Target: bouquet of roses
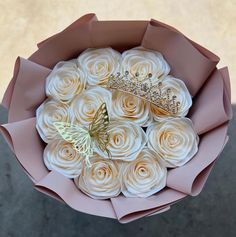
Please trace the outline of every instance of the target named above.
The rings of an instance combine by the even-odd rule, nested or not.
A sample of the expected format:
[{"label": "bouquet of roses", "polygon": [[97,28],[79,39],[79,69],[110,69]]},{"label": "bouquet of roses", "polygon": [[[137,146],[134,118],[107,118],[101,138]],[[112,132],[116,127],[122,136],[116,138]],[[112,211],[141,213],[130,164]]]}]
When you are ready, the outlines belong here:
[{"label": "bouquet of roses", "polygon": [[1,130],[22,166],[34,183],[36,189],[64,202],[77,210],[88,213],[117,219],[121,222],[127,222],[145,216],[165,211],[174,203],[189,195],[198,195],[202,189],[216,159],[226,143],[228,123],[232,116],[230,100],[230,86],[227,68],[215,69],[220,58],[187,38],[175,29],[157,21],[99,22],[94,14],[90,14],[81,18],[60,33],[40,43],[39,48],[28,60],[17,58],[13,78],[4,96],[3,103],[9,110],[9,123],[1,126]]}]

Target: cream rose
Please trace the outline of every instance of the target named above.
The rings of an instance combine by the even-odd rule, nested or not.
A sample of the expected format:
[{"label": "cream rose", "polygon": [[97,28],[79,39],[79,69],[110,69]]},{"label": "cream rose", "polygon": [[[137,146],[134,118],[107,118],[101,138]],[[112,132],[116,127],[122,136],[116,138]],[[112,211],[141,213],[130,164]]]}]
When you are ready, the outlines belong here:
[{"label": "cream rose", "polygon": [[169,74],[170,70],[170,68],[168,64],[164,59],[161,53],[141,47],[137,47],[123,52],[122,55],[122,59],[121,70],[123,74],[127,71],[133,75],[133,76],[137,73],[141,76],[145,76],[149,74],[150,73],[152,74],[152,78],[154,82],[164,78],[165,76]]},{"label": "cream rose", "polygon": [[96,199],[105,199],[118,196],[121,190],[121,182],[119,176],[119,168],[118,164],[114,161],[110,160],[104,160],[97,155],[95,155],[90,159],[91,163],[91,167],[84,167],[80,176],[73,180],[78,188],[89,196]]},{"label": "cream rose", "polygon": [[121,55],[120,53],[111,48],[102,48],[96,49],[90,48],[86,50],[78,57],[78,61],[86,76],[89,85],[98,85],[105,86],[111,74],[115,74],[119,71],[120,67],[120,63]]},{"label": "cream rose", "polygon": [[166,111],[152,104],[150,106],[150,110],[152,118],[157,121],[171,117],[182,117],[186,116],[189,110],[189,109],[192,105],[192,98],[186,86],[182,80],[175,78],[171,76],[167,76],[161,83],[162,83],[161,89],[163,94],[167,92],[168,89],[170,89],[170,93],[169,94],[171,100],[172,96],[176,96],[176,103],[180,102],[179,103],[178,109],[177,113],[173,114]]},{"label": "cream rose", "polygon": [[77,94],[81,93],[85,88],[86,84],[86,79],[83,73],[78,67],[76,63],[78,61],[74,60],[69,60],[71,61],[63,62],[59,62],[54,68],[47,78],[46,81],[46,95],[50,98],[57,100],[63,103],[67,103],[70,102],[73,97]]},{"label": "cream rose", "polygon": [[160,156],[167,167],[176,167],[184,165],[186,163],[197,153],[198,149],[199,138],[193,128],[192,121],[187,118],[173,118],[160,122],[156,123],[152,125],[147,128],[148,147],[152,149]]},{"label": "cream rose", "polygon": [[55,139],[60,138],[60,136],[56,129],[54,125],[54,122],[70,122],[69,109],[69,107],[65,104],[52,100],[47,100],[42,104],[40,106],[36,112],[36,127],[39,134],[43,141],[47,143]]},{"label": "cream rose", "polygon": [[113,115],[114,119],[118,119],[121,120],[134,122],[140,125],[141,126],[147,126],[150,124],[151,120],[150,113],[149,115],[150,105],[146,101],[128,93],[117,91],[113,91],[112,98],[113,104]]},{"label": "cream rose", "polygon": [[50,170],[55,170],[69,178],[74,178],[79,176],[81,172],[83,165],[83,158],[77,153],[72,144],[67,142],[63,140],[55,140],[53,141],[47,145],[44,151],[44,156],[43,156],[46,167]]},{"label": "cream rose", "polygon": [[164,165],[160,162],[160,158],[153,151],[146,147],[145,147],[133,162],[124,162],[121,168],[121,172],[123,176],[122,189],[122,193],[127,197],[138,197],[145,198],[150,196],[164,188],[166,186],[166,182],[167,170]]},{"label": "cream rose", "polygon": [[[112,159],[116,160],[131,161],[135,159],[136,159],[137,155],[142,149],[146,143],[147,141],[146,135],[142,128],[136,124],[131,122],[119,121],[111,121],[108,128],[109,140],[107,147],[111,154]],[[97,149],[97,152],[102,156],[107,158],[107,154],[104,154],[101,150]]]},{"label": "cream rose", "polygon": [[112,95],[110,91],[101,87],[96,86],[98,87],[92,87],[86,90],[81,94],[76,96],[73,100],[70,107],[70,110],[73,122],[81,124],[85,126],[89,125],[93,120],[95,114],[101,105],[102,103],[106,103],[107,109],[110,117],[111,111]]}]

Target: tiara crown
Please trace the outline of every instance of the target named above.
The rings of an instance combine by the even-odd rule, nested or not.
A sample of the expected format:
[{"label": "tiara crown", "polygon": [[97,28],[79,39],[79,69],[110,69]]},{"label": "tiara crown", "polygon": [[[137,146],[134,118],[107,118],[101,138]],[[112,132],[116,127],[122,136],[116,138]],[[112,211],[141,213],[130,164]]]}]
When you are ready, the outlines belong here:
[{"label": "tiara crown", "polygon": [[146,76],[140,75],[137,71],[133,76],[129,71],[125,71],[124,75],[119,72],[115,74],[111,74],[108,80],[107,87],[111,89],[115,89],[124,92],[128,93],[145,100],[157,106],[157,107],[171,115],[177,114],[181,102],[177,101],[177,95],[173,95],[171,88],[166,88],[168,89],[163,90],[163,86],[162,82],[158,82],[154,84],[152,80],[153,75],[149,72]]}]

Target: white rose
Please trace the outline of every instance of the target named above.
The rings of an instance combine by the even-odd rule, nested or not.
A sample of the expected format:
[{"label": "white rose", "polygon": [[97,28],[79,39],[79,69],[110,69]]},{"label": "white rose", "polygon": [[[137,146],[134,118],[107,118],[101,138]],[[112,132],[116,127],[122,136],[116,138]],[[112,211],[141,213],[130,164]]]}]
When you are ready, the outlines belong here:
[{"label": "white rose", "polygon": [[113,107],[113,115],[114,119],[119,119],[121,120],[134,122],[140,125],[141,126],[148,126],[148,123],[149,125],[151,121],[150,112],[150,105],[146,101],[135,96],[124,92],[117,91],[113,91],[112,95]]},{"label": "white rose", "polygon": [[81,93],[85,88],[86,84],[86,80],[84,75],[80,69],[78,67],[76,63],[78,61],[74,60],[69,60],[71,61],[64,62],[60,62],[57,64],[49,75],[46,80],[46,95],[50,98],[52,98],[59,101],[63,103],[67,103],[70,102],[73,97],[77,94]]},{"label": "white rose", "polygon": [[[146,135],[142,128],[134,123],[130,122],[120,121],[111,121],[108,128],[109,140],[107,147],[111,154],[112,159],[116,160],[131,161],[135,159],[136,159],[137,155],[142,149],[146,143],[147,141]],[[98,152],[100,156],[107,157],[107,154],[104,155],[104,154],[101,150],[97,149],[96,152]]]},{"label": "white rose", "polygon": [[145,147],[134,161],[130,162],[124,162],[121,168],[121,172],[123,175],[122,189],[122,193],[127,197],[138,197],[145,198],[150,196],[164,188],[166,185],[167,170],[165,167],[160,161],[157,156],[153,151],[146,147]]},{"label": "white rose", "polygon": [[162,79],[167,75],[169,74],[170,70],[170,68],[168,64],[164,59],[161,53],[158,52],[153,50],[146,49],[142,47],[137,47],[123,52],[122,55],[122,59],[121,70],[123,74],[127,71],[133,76],[137,73],[141,76],[145,76],[151,73],[154,81],[161,79]]},{"label": "white rose", "polygon": [[121,190],[121,182],[119,176],[119,168],[118,164],[114,161],[110,160],[102,160],[102,158],[97,155],[95,155],[90,159],[91,163],[91,167],[84,167],[80,176],[74,180],[77,187],[89,196],[96,199],[105,199],[118,196]]},{"label": "white rose", "polygon": [[90,48],[86,50],[78,57],[78,61],[86,76],[89,85],[99,85],[103,86],[106,85],[110,75],[118,72],[120,68],[120,64],[121,54],[113,49],[111,48],[102,48],[96,49]]},{"label": "white rose", "polygon": [[192,105],[192,99],[190,94],[186,86],[182,80],[175,78],[171,76],[167,76],[161,83],[162,83],[161,90],[162,90],[162,94],[166,93],[168,89],[170,89],[170,93],[169,94],[171,100],[172,96],[176,96],[176,103],[180,102],[179,103],[178,109],[177,113],[173,114],[166,111],[152,104],[151,103],[150,108],[151,116],[152,116],[154,120],[159,121],[166,118],[171,117],[182,117],[186,116],[189,110],[189,109]]},{"label": "white rose", "polygon": [[173,118],[160,122],[156,123],[147,128],[148,146],[156,152],[160,156],[167,167],[176,167],[184,165],[186,163],[197,153],[198,149],[199,138],[193,128],[192,121],[187,118]]},{"label": "white rose", "polygon": [[72,121],[76,122],[85,126],[89,125],[93,120],[95,114],[101,105],[101,104],[105,102],[110,116],[112,97],[112,95],[110,91],[105,89],[101,87],[91,87],[83,92],[82,94],[78,95],[73,99],[70,107],[71,115],[73,116]]},{"label": "white rose", "polygon": [[61,137],[58,132],[55,126],[54,127],[54,122],[70,122],[69,109],[68,105],[52,100],[47,100],[42,104],[40,106],[36,112],[36,127],[39,134],[44,142],[48,143],[51,141]]},{"label": "white rose", "polygon": [[46,166],[49,170],[55,170],[69,178],[74,178],[79,176],[81,172],[83,164],[83,159],[75,149],[74,149],[72,144],[67,142],[63,140],[55,140],[53,141],[47,145],[44,151],[44,162]]}]

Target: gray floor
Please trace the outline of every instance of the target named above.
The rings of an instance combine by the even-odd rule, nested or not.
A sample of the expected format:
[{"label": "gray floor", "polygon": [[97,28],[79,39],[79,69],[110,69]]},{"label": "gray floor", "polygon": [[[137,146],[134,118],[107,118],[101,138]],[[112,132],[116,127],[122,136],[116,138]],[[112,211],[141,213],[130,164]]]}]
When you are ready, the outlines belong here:
[{"label": "gray floor", "polygon": [[[1,135],[0,136],[0,237],[15,236],[53,237],[68,236],[72,237],[113,236],[138,236],[153,237],[162,236],[166,237],[173,236],[181,236],[202,237],[207,236],[222,237],[236,237],[236,147],[235,143],[236,137],[236,118],[233,119],[229,130],[230,140],[222,153],[213,170],[203,191],[198,197],[186,199],[180,203],[173,206],[170,211],[159,215],[139,220],[129,224],[123,225],[114,220],[89,215],[77,212],[66,206],[34,190],[29,180],[23,172],[14,157]],[[6,123],[7,119],[7,112],[2,108],[0,108],[0,123]],[[236,117],[236,105],[234,108],[234,114]]]}]

